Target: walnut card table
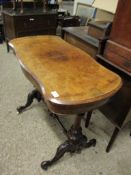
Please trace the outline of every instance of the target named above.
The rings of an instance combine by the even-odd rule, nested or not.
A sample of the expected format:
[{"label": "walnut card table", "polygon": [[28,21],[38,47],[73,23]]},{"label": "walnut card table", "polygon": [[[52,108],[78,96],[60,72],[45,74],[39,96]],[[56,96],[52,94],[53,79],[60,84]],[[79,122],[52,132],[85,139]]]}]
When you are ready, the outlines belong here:
[{"label": "walnut card table", "polygon": [[[87,137],[82,134],[82,130],[81,125],[82,114],[89,111],[99,107],[107,102],[109,98],[115,94],[120,88],[122,84],[121,78],[116,74],[107,69],[98,63],[85,52],[71,45],[63,40],[59,37],[55,36],[34,36],[30,37],[25,37],[14,39],[9,43],[10,46],[14,51],[24,74],[34,86],[36,88],[28,96],[27,101],[25,105],[18,108],[19,113],[21,112],[32,103],[35,97],[39,102],[42,98],[46,104],[49,110],[58,121],[61,125],[67,137],[66,141],[58,147],[55,156],[51,160],[41,162],[41,168],[46,169],[63,156],[65,152],[75,152],[80,150],[91,146],[95,146],[97,140],[93,139],[87,142]],[[76,114],[75,121],[68,132],[63,125],[58,117],[59,114]]]}]

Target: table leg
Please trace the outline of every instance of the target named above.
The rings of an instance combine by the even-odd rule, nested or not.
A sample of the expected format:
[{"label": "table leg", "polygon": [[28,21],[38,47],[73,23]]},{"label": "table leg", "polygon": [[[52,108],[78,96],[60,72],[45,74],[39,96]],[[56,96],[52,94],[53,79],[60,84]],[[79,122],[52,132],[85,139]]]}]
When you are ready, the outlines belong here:
[{"label": "table leg", "polygon": [[25,109],[31,105],[34,99],[37,99],[38,102],[40,102],[42,98],[42,97],[39,91],[35,90],[32,91],[32,92],[28,94],[27,100],[26,104],[17,108],[18,113],[20,113],[24,111]]},{"label": "table leg", "polygon": [[81,123],[82,115],[77,115],[74,123],[71,127],[69,131],[68,131],[66,135],[67,135],[68,140],[67,140],[62,144],[58,147],[55,155],[51,160],[47,161],[43,161],[41,164],[42,169],[47,170],[48,168],[48,166],[50,166],[60,159],[66,152],[74,153],[75,152],[81,151],[82,148],[87,148],[91,146],[95,146],[96,145],[96,141],[97,140],[93,139],[87,142],[87,138],[86,136],[82,134],[82,129],[80,125]]}]

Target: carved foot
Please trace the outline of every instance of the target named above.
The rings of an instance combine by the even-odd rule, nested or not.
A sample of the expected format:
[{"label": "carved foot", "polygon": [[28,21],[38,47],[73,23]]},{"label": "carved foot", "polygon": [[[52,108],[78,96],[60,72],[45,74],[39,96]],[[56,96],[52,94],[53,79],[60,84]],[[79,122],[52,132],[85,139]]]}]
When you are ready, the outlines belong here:
[{"label": "carved foot", "polygon": [[75,152],[75,146],[68,141],[66,141],[58,147],[55,155],[51,160],[47,161],[43,161],[41,164],[41,168],[45,170],[49,169],[48,168],[48,166],[50,166],[58,160],[63,156],[65,156],[63,155],[67,152]]},{"label": "carved foot", "polygon": [[25,109],[31,105],[34,99],[36,99],[39,103],[41,101],[42,97],[39,91],[35,90],[32,91],[32,92],[28,94],[27,100],[26,104],[17,108],[18,113],[22,113]]},{"label": "carved foot", "polygon": [[55,155],[51,160],[47,161],[43,161],[41,164],[41,168],[45,170],[47,170],[49,166],[50,166],[60,159],[66,152],[68,152],[72,153],[81,151],[82,148],[88,148],[92,146],[95,146],[96,145],[96,141],[97,140],[93,139],[88,142],[87,143],[87,138],[86,136],[82,134],[82,129],[80,128],[77,130],[73,129],[73,127],[70,127],[72,128],[68,131],[67,136],[68,136],[68,140],[66,141],[58,147]]},{"label": "carved foot", "polygon": [[96,139],[92,139],[89,141],[88,141],[86,136],[82,134],[82,128],[80,127],[79,129],[75,130],[73,127],[73,125],[70,130],[69,130],[67,134],[69,141],[70,139],[73,143],[74,144],[77,146],[77,150],[75,151],[81,151],[82,148],[88,148],[92,146],[95,146],[96,144]]}]

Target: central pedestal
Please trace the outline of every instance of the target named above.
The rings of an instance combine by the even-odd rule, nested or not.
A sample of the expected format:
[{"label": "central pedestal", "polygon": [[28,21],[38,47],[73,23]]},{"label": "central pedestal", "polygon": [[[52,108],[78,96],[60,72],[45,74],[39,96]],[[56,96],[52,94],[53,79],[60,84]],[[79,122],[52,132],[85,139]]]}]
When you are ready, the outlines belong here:
[{"label": "central pedestal", "polygon": [[41,164],[42,169],[47,170],[49,166],[50,166],[57,161],[67,152],[73,153],[76,152],[80,152],[82,148],[87,148],[93,146],[97,145],[96,144],[96,140],[94,139],[93,139],[88,142],[87,143],[87,138],[86,136],[82,134],[82,128],[80,126],[82,116],[81,115],[77,115],[75,121],[73,126],[72,124],[72,126],[68,132],[66,133],[68,140],[67,140],[62,144],[58,147],[55,155],[52,159],[47,161],[43,161]]}]

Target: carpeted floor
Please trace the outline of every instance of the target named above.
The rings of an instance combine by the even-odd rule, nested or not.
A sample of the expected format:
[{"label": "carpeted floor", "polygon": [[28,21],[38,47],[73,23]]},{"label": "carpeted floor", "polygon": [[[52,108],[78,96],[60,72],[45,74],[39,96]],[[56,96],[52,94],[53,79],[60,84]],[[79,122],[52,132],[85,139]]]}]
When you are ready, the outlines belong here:
[{"label": "carpeted floor", "polygon": [[[131,175],[131,138],[129,135],[129,125],[126,125],[120,133],[113,146],[110,153],[106,153],[105,149],[110,138],[113,129],[113,125],[98,111],[94,111],[92,119],[88,129],[83,128],[83,132],[87,135],[89,139],[93,138],[97,139],[97,146],[82,151],[81,154],[75,154],[71,155],[67,153],[60,161],[50,168],[49,168],[47,172],[43,171],[40,166],[41,161],[50,159],[53,156],[58,145],[66,139],[55,120],[49,117],[46,106],[42,102],[40,103],[34,102],[32,106],[22,114],[18,115],[16,111],[16,107],[25,103],[27,95],[33,88],[30,82],[25,78],[15,57],[12,52],[7,53],[5,44],[1,44],[0,47],[0,175],[41,175],[45,174],[50,175],[116,175]],[[75,116],[67,116],[61,118],[65,125],[69,128]]]}]

